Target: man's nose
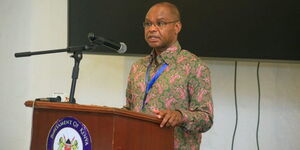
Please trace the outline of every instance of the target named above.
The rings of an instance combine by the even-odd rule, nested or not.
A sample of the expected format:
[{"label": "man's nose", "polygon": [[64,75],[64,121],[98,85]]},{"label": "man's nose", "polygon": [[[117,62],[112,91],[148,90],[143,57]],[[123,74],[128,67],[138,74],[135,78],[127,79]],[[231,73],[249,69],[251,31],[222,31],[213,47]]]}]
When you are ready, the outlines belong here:
[{"label": "man's nose", "polygon": [[150,32],[154,32],[158,30],[158,28],[156,24],[152,24],[148,29]]}]

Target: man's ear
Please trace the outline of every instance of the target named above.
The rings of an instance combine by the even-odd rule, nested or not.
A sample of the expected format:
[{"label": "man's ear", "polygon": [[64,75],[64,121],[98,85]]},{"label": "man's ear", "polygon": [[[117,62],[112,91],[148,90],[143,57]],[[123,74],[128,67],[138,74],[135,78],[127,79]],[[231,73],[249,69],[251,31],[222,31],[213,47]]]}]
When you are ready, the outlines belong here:
[{"label": "man's ear", "polygon": [[181,22],[179,20],[175,25],[175,29],[177,36],[181,30],[182,26]]}]

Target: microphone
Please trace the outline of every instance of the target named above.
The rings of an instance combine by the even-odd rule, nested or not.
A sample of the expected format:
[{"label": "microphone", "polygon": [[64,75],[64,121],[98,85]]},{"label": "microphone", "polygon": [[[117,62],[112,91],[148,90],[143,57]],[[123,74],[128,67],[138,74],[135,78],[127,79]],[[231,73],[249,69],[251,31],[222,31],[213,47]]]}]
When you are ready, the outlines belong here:
[{"label": "microphone", "polygon": [[126,52],[127,48],[126,44],[122,42],[118,42],[120,43],[114,41],[103,38],[104,37],[97,36],[93,33],[88,33],[88,38],[90,42],[100,45],[103,45],[107,47],[115,50],[119,53],[122,54]]}]

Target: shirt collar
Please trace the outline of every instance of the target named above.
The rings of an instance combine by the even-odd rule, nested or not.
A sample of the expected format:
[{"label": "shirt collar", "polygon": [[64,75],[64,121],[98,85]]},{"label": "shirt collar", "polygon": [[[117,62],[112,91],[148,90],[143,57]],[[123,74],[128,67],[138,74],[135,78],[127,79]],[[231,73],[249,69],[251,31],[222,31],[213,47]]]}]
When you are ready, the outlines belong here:
[{"label": "shirt collar", "polygon": [[[165,63],[169,64],[176,63],[177,56],[181,50],[181,47],[178,41],[177,41],[164,51],[158,56],[157,56],[156,60],[157,59],[158,64]],[[155,59],[155,57],[154,48],[149,55],[144,58],[144,65],[147,66],[150,64],[153,59]]]}]

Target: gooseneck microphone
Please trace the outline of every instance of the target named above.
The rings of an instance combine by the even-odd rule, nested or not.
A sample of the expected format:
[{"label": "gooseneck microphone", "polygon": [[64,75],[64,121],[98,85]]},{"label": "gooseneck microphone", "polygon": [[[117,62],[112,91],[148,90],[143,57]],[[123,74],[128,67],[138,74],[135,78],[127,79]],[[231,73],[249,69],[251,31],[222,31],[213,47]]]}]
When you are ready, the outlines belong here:
[{"label": "gooseneck microphone", "polygon": [[127,45],[125,43],[121,42],[117,42],[103,38],[104,37],[97,36],[93,33],[89,33],[88,36],[89,41],[95,44],[107,46],[106,47],[116,50],[116,51],[121,54],[125,53],[127,49]]}]

